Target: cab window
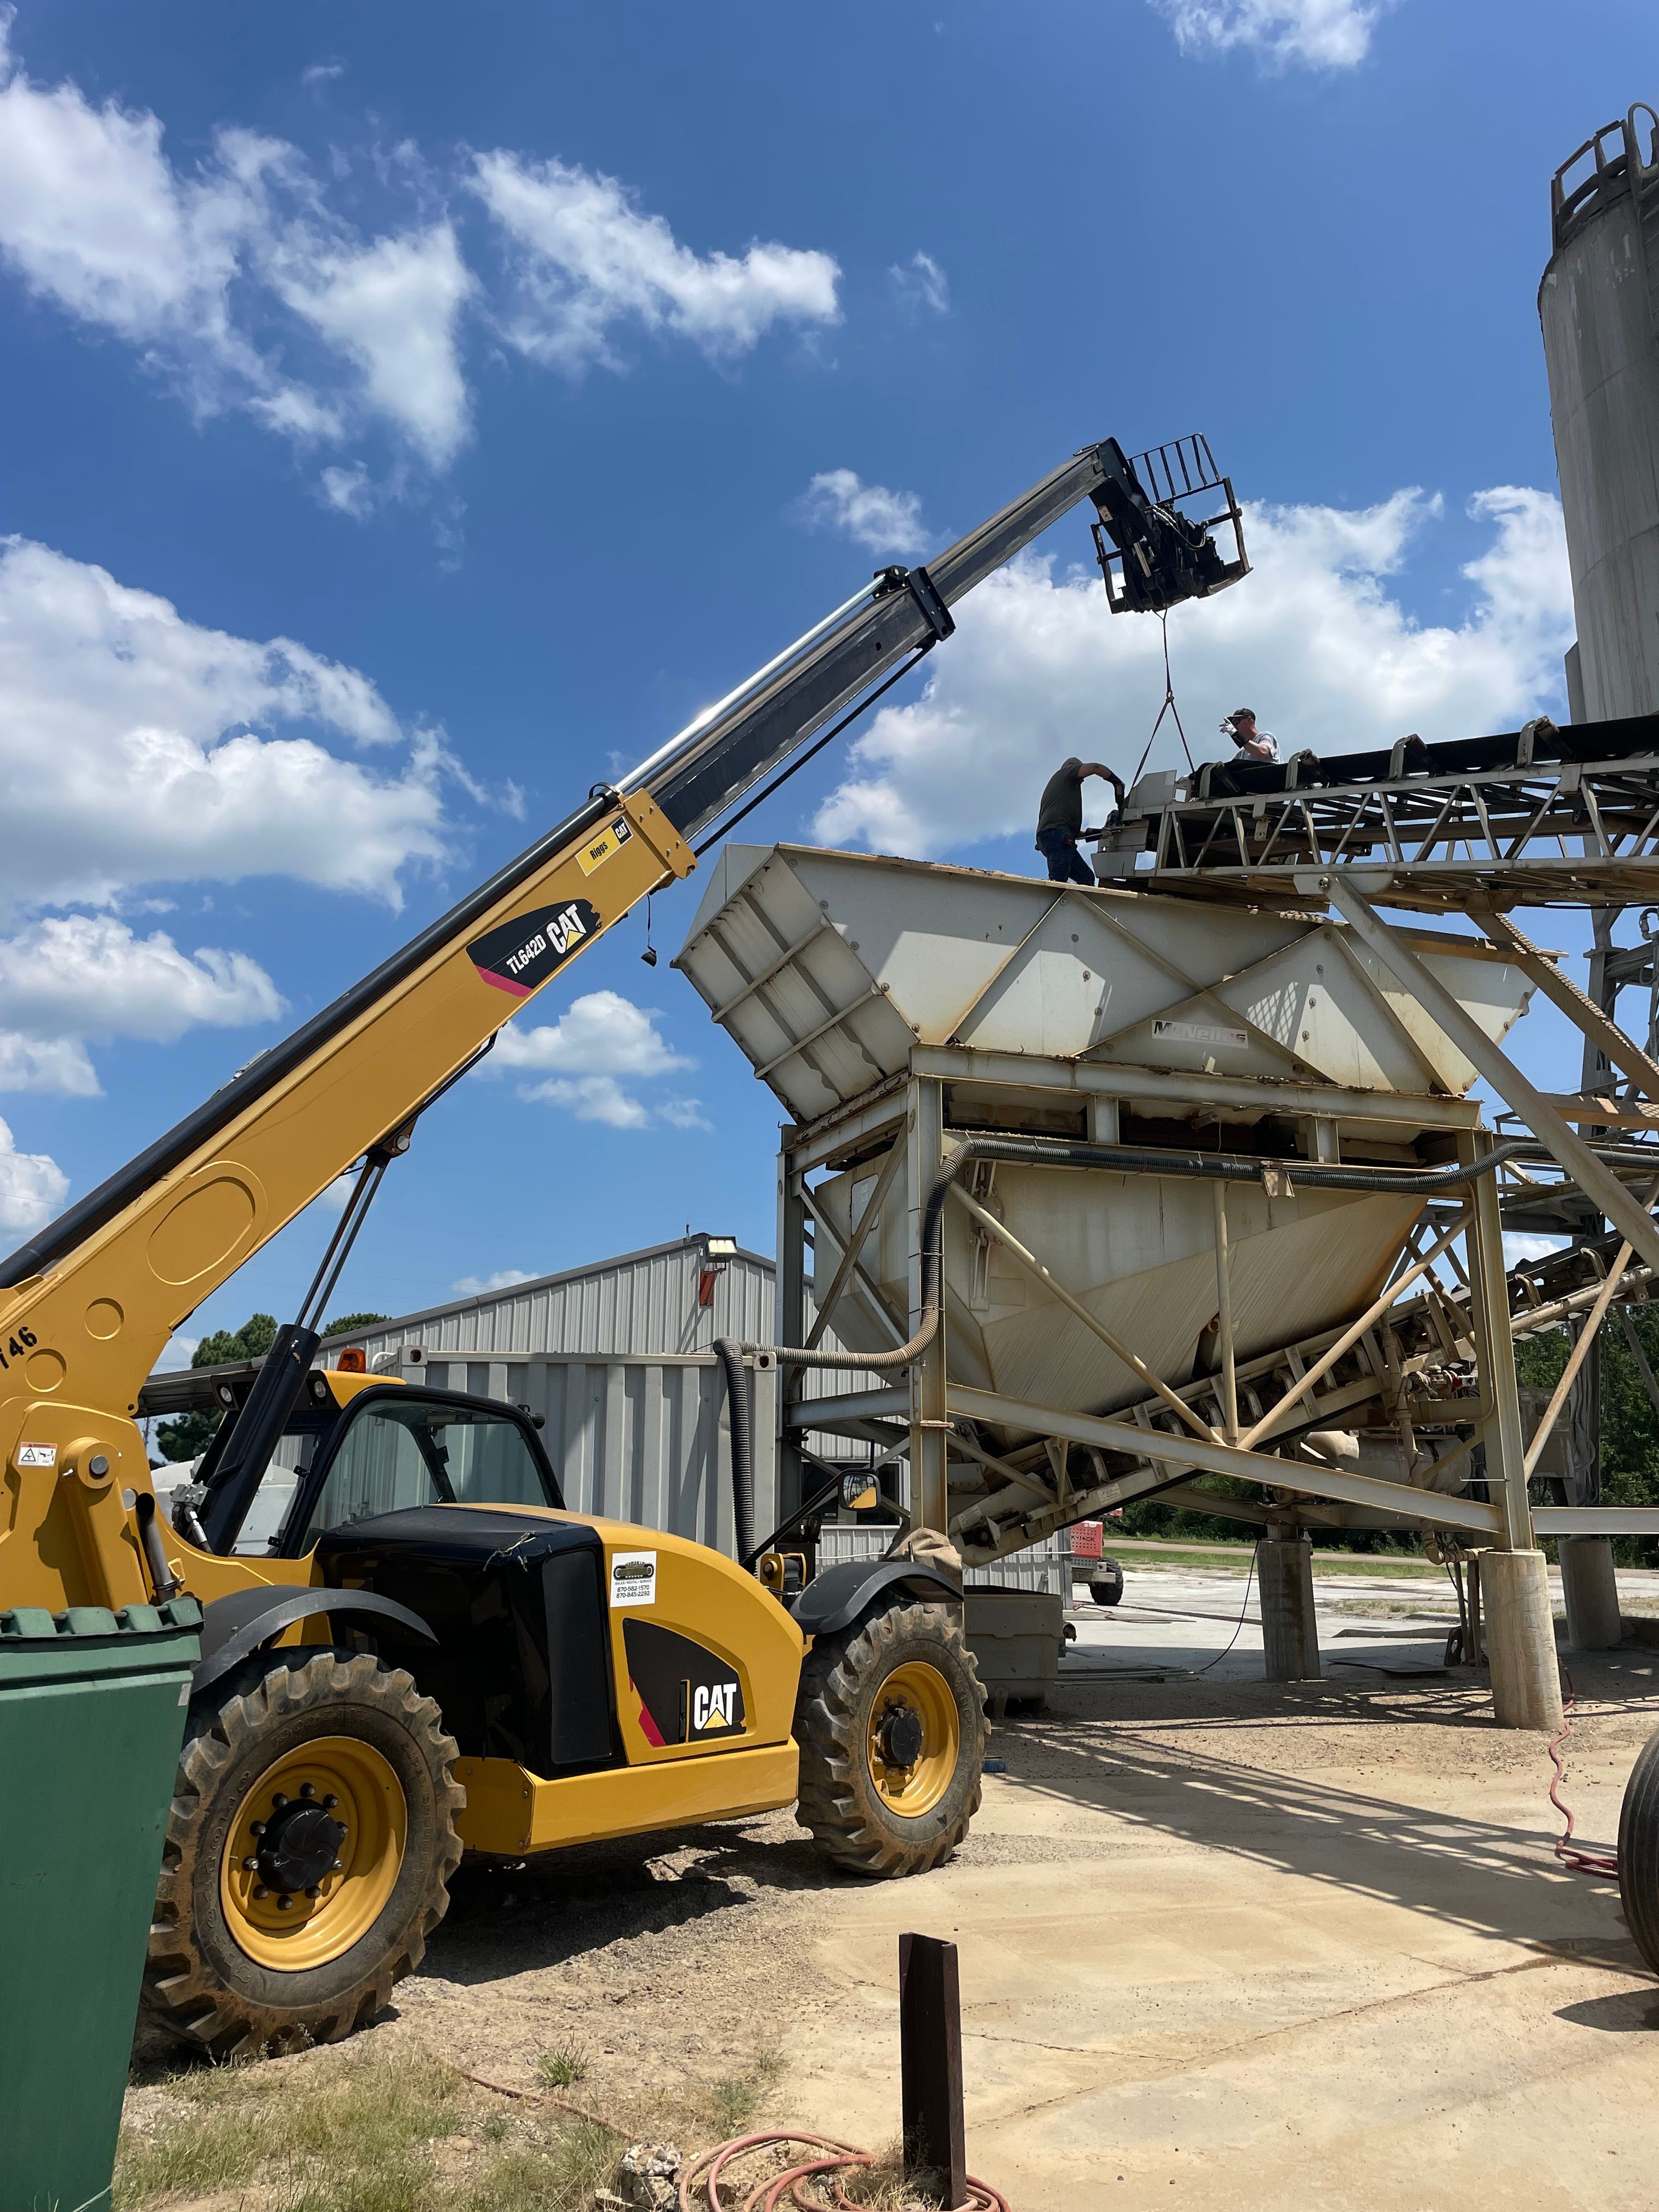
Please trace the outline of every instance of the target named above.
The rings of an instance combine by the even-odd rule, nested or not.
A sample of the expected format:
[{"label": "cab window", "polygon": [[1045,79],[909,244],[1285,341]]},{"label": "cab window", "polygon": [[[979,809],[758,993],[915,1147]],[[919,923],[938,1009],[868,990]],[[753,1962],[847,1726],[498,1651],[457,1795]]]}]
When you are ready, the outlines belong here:
[{"label": "cab window", "polygon": [[441,1503],[542,1506],[559,1504],[522,1427],[507,1416],[471,1407],[400,1397],[368,1402],[349,1415],[296,1549],[305,1551],[326,1529],[401,1509]]}]

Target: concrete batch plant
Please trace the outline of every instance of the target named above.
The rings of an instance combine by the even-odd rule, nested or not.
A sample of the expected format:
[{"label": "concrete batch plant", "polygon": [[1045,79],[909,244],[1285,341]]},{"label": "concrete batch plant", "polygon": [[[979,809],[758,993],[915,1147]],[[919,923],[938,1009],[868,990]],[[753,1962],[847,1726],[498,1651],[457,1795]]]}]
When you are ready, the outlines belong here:
[{"label": "concrete batch plant", "polygon": [[[1659,1508],[1604,1508],[1561,1416],[1592,1376],[1595,1334],[1616,1305],[1646,1299],[1659,1267],[1659,1057],[1616,1023],[1619,991],[1654,982],[1652,946],[1613,947],[1613,921],[1659,888],[1659,125],[1644,108],[1583,147],[1554,181],[1554,252],[1540,296],[1581,637],[1569,664],[1575,719],[1474,739],[1145,776],[1097,850],[1097,890],[794,846],[726,848],[676,963],[790,1114],[780,1157],[778,1341],[744,1347],[759,1368],[782,1361],[777,1461],[785,1506],[802,1497],[804,1428],[875,1440],[897,1467],[908,1512],[981,1565],[1130,1498],[1156,1496],[1257,1523],[1269,1673],[1316,1673],[1307,1528],[1417,1527],[1433,1555],[1480,1569],[1498,1721],[1559,1726],[1559,1688],[1540,1535],[1562,1538],[1571,1633],[1591,1645],[1618,1640],[1609,1534],[1659,1531]],[[1504,1048],[1535,992],[1568,1016],[1584,1041],[1581,1091],[1544,1093]],[[1588,994],[1510,919],[1523,906],[1589,908],[1598,944]],[[1561,1385],[1524,1427],[1512,1342],[1566,1323],[1576,1340]],[[805,1291],[814,1267],[824,1316],[872,1371],[828,1397]],[[1563,1251],[1506,1272],[1505,1224],[1570,1237]],[[1506,1109],[1492,1127],[1468,1092],[1480,1076]]]}]

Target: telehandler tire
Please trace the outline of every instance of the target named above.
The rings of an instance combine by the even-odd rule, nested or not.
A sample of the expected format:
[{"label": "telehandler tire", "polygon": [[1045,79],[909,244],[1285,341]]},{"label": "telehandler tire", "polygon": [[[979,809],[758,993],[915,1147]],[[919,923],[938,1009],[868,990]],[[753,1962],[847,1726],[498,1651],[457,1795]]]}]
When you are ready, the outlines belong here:
[{"label": "telehandler tire", "polygon": [[900,1601],[866,1616],[842,1633],[816,1640],[802,1667],[793,1729],[801,1759],[796,1820],[810,1831],[819,1850],[838,1866],[889,1879],[928,1870],[949,1856],[963,1838],[981,1801],[982,1764],[988,1741],[983,1690],[958,1618],[945,1606]]},{"label": "telehandler tire", "polygon": [[219,2057],[246,2057],[342,2039],[385,2006],[393,1985],[421,1960],[428,1936],[447,1910],[447,1882],[463,1850],[453,1824],[465,1796],[450,1773],[458,1752],[434,1705],[408,1675],[368,1654],[295,1650],[257,1656],[192,1709],[179,1764],[143,1989],[145,2012],[182,2040]]},{"label": "telehandler tire", "polygon": [[1621,1805],[1617,1851],[1620,1900],[1626,1923],[1650,1969],[1659,1973],[1659,1733],[1644,1744],[1627,1782]]}]

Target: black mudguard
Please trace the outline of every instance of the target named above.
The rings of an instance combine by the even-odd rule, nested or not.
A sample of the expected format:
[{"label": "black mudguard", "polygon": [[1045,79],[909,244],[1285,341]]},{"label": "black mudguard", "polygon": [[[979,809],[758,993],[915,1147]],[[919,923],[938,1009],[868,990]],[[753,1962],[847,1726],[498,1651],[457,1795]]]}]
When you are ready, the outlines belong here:
[{"label": "black mudguard", "polygon": [[791,1609],[797,1626],[809,1638],[837,1633],[850,1626],[877,1599],[898,1591],[927,1602],[945,1601],[961,1607],[963,1591],[941,1571],[912,1559],[842,1562],[819,1573],[805,1587]]},{"label": "black mudguard", "polygon": [[429,1626],[409,1608],[369,1592],[314,1587],[264,1585],[233,1592],[210,1603],[205,1608],[199,1660],[192,1679],[192,1697],[228,1674],[252,1653],[301,1620],[319,1614],[336,1614],[369,1621],[432,1643],[437,1640]]}]

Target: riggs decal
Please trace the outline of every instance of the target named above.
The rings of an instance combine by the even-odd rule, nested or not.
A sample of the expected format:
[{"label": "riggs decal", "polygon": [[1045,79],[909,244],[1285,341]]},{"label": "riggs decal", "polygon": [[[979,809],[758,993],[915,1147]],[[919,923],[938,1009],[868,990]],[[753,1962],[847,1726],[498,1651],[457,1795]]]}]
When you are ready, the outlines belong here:
[{"label": "riggs decal", "polygon": [[741,1681],[731,1662],[690,1637],[642,1619],[629,1616],[623,1623],[623,1640],[629,1680],[641,1707],[639,1724],[649,1744],[659,1747],[706,1743],[744,1734],[746,1719]]},{"label": "riggs decal", "polygon": [[469,955],[483,981],[515,996],[529,996],[601,927],[599,914],[586,899],[574,898],[560,906],[540,909],[496,927],[467,946]]}]

